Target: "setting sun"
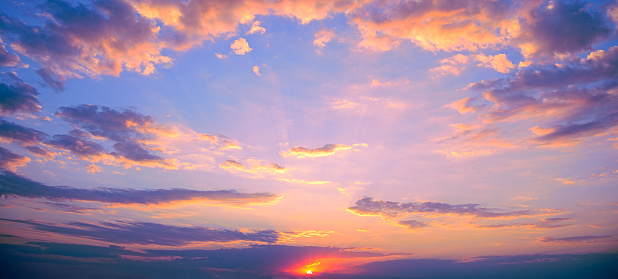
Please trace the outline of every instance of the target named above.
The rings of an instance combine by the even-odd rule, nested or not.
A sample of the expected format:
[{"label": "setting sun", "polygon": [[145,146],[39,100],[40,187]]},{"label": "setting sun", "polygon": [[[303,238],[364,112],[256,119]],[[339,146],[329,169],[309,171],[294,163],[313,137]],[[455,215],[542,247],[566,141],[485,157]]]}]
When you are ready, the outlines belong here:
[{"label": "setting sun", "polygon": [[307,272],[308,275],[312,274],[312,272],[313,271],[309,270]]}]

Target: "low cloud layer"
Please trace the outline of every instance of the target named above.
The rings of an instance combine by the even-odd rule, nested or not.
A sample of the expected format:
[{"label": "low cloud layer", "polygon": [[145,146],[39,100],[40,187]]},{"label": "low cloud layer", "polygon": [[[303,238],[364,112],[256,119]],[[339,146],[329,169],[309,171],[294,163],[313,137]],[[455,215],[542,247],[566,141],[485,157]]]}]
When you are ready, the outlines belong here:
[{"label": "low cloud layer", "polygon": [[156,189],[142,190],[134,189],[100,188],[84,189],[62,186],[48,186],[8,171],[0,171],[0,194],[8,196],[12,195],[30,198],[44,198],[52,200],[68,200],[89,201],[105,203],[130,204],[157,204],[188,200],[200,200],[206,202],[230,204],[258,204],[271,202],[279,197],[278,195],[269,193],[240,193],[233,190],[198,191],[199,190],[177,189]]},{"label": "low cloud layer", "polygon": [[478,204],[461,204],[453,205],[445,203],[427,202],[412,202],[404,203],[388,201],[376,200],[370,197],[364,197],[355,202],[355,205],[346,209],[353,213],[362,216],[379,216],[383,218],[394,218],[403,217],[411,214],[432,215],[436,216],[449,214],[474,216],[480,218],[494,218],[514,216],[527,216],[536,214],[532,210],[510,211],[482,207]]},{"label": "low cloud layer", "polygon": [[268,243],[275,243],[279,239],[280,233],[270,230],[242,232],[237,230],[226,230],[194,226],[177,226],[143,222],[118,221],[114,222],[103,222],[94,224],[81,222],[72,222],[65,224],[59,224],[55,225],[42,223],[42,222],[1,219],[0,220],[25,224],[33,226],[36,230],[55,233],[69,236],[92,239],[117,244],[159,245],[166,246],[181,246],[196,242],[222,242],[245,241]]}]

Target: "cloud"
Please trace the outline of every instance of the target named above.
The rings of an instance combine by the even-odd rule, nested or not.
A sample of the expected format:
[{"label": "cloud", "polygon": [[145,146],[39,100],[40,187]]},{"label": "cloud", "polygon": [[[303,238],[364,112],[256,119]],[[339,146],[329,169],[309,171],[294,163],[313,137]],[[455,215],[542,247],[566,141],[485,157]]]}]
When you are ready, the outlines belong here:
[{"label": "cloud", "polygon": [[512,25],[513,11],[516,11],[515,4],[502,1],[439,1],[423,0],[421,1],[378,2],[367,3],[361,8],[349,13],[353,23],[357,24],[363,38],[360,45],[369,48],[379,50],[389,50],[398,45],[400,40],[408,40],[422,48],[434,51],[439,50],[451,51],[468,50],[475,50],[496,45],[507,41],[508,27]]},{"label": "cloud", "polygon": [[223,242],[244,241],[268,243],[274,243],[278,241],[280,233],[272,230],[252,231],[243,232],[236,230],[225,230],[205,227],[193,226],[177,226],[143,222],[122,221],[93,223],[75,222],[53,225],[35,221],[28,221],[4,219],[0,220],[31,225],[37,230],[71,236],[97,240],[117,244],[159,245],[166,246],[181,246],[190,244],[196,242]]},{"label": "cloud", "polygon": [[618,84],[615,79],[618,68],[618,47],[614,46],[605,51],[601,50],[592,52],[584,59],[571,59],[560,64],[552,64],[536,65],[520,69],[515,75],[505,78],[469,84],[468,89],[483,90],[482,94],[472,98],[478,99],[477,106],[470,103],[471,98],[462,99],[450,106],[462,112],[470,112],[477,113],[484,123],[513,122],[534,118],[536,126],[530,128],[537,136],[536,141],[541,144],[571,144],[576,143],[587,137],[599,136],[613,132],[618,124],[618,99],[615,93],[618,89]]},{"label": "cloud", "polygon": [[215,56],[219,59],[224,59],[228,57],[228,56],[223,54],[215,53]]},{"label": "cloud", "polygon": [[292,148],[287,151],[280,152],[280,155],[284,157],[299,158],[309,158],[324,157],[333,155],[337,152],[354,149],[352,147],[366,147],[366,144],[343,145],[344,144],[328,144],[317,148],[311,149],[304,147],[299,146]]},{"label": "cloud", "polygon": [[7,73],[2,76],[10,81],[10,83],[0,82],[0,115],[4,116],[20,112],[31,113],[37,113],[42,109],[38,99],[39,92],[32,86],[23,82],[15,73]]},{"label": "cloud", "polygon": [[428,226],[428,224],[427,223],[414,220],[401,220],[403,221],[399,221],[398,224],[408,228],[408,229],[413,230],[422,228]]},{"label": "cloud", "polygon": [[19,167],[21,167],[27,165],[31,160],[30,158],[23,156],[22,156],[2,147],[0,147],[0,168],[3,168],[8,169],[14,171]]},{"label": "cloud", "polygon": [[19,144],[24,147],[28,146],[32,146],[36,145],[40,143],[48,137],[48,135],[40,131],[19,125],[2,119],[0,119],[0,141],[10,143],[14,142]]},{"label": "cloud", "polygon": [[[91,142],[91,147],[97,144],[87,140],[88,133],[96,137],[108,139],[114,141],[113,147],[114,151],[108,154],[114,157],[127,168],[134,165],[152,167],[158,167],[172,169],[178,168],[174,160],[167,160],[152,153],[158,146],[148,146],[150,140],[161,137],[173,137],[177,134],[173,129],[157,124],[154,118],[146,116],[132,110],[118,110],[103,106],[91,105],[81,105],[72,107],[61,107],[55,115],[63,120],[73,124],[88,132],[78,131],[79,137],[66,135],[56,136],[67,140],[86,142]],[[68,149],[75,152],[79,150]],[[60,147],[57,143],[53,146]],[[99,152],[103,152],[102,146]]]},{"label": "cloud", "polygon": [[615,273],[616,254],[608,253],[586,254],[541,254],[480,257],[467,261],[436,259],[391,259],[387,254],[334,247],[271,245],[253,245],[244,249],[234,248],[203,250],[195,249],[149,249],[137,251],[118,245],[101,246],[32,241],[21,244],[0,244],[1,259],[8,264],[3,271],[8,278],[41,278],[53,273],[56,277],[69,278],[73,277],[86,278],[92,277],[117,278],[135,277],[139,275],[148,278],[251,278],[298,277],[301,271],[305,274],[307,265],[316,264],[312,267],[322,268],[330,258],[334,262],[354,262],[353,267],[348,269],[344,266],[330,266],[313,275],[336,278],[412,278],[416,277],[435,278],[552,278],[557,276],[570,279],[581,278],[607,278]]},{"label": "cloud", "polygon": [[257,66],[253,66],[253,71],[256,75],[261,76],[261,74],[259,72],[260,68]]},{"label": "cloud", "polygon": [[519,46],[525,58],[546,60],[555,56],[566,55],[591,50],[593,44],[597,43],[610,36],[611,32],[610,26],[605,17],[600,11],[591,10],[587,2],[579,1],[540,1],[540,5],[522,15],[519,25],[520,29],[511,41]]},{"label": "cloud", "polygon": [[528,216],[536,214],[534,210],[508,211],[482,207],[478,204],[461,204],[453,205],[445,203],[425,202],[412,202],[404,203],[388,201],[376,200],[370,197],[363,197],[355,202],[355,205],[346,209],[359,216],[378,216],[386,219],[402,217],[413,214],[436,216],[451,214],[458,215],[467,215],[479,218],[494,218],[505,217]]},{"label": "cloud", "polygon": [[561,218],[552,218],[542,219],[541,221],[533,223],[518,223],[508,224],[486,225],[481,225],[476,227],[481,228],[516,228],[525,227],[539,229],[550,229],[564,227],[574,225],[571,223],[564,223],[564,222],[572,219],[568,218]]},{"label": "cloud", "polygon": [[251,47],[250,49],[248,42],[243,38],[239,38],[232,43],[231,48],[237,55],[243,55],[251,51],[252,49]]},{"label": "cloud", "polygon": [[501,73],[509,73],[511,69],[514,69],[515,67],[511,61],[507,58],[506,54],[489,55],[489,56],[483,54],[479,54],[474,56],[475,60],[479,62],[478,66],[480,66],[488,68],[492,68],[497,71]]},{"label": "cloud", "polygon": [[318,49],[317,51],[324,48],[328,42],[335,38],[336,35],[335,32],[326,28],[322,28],[321,30],[316,33],[315,32],[314,38],[313,45],[317,47]]},{"label": "cloud", "polygon": [[219,164],[219,167],[232,172],[241,172],[251,174],[256,176],[261,177],[265,174],[277,175],[285,173],[287,171],[286,168],[274,163],[266,163],[259,160],[251,159],[247,159],[248,166],[245,165],[235,160],[227,160]]},{"label": "cloud", "polygon": [[0,67],[13,67],[17,66],[21,64],[21,62],[20,58],[16,55],[8,52],[5,47],[4,44],[0,44]]},{"label": "cloud", "polygon": [[42,10],[36,12],[47,15],[43,26],[32,26],[27,23],[6,15],[0,16],[0,31],[15,51],[42,64],[42,69],[39,73],[52,87],[57,88],[66,78],[95,77],[102,75],[118,75],[125,70],[133,71],[148,75],[154,71],[155,65],[171,63],[171,58],[159,54],[164,45],[157,40],[159,29],[152,20],[138,16],[133,7],[125,1],[112,0],[110,1],[100,1],[89,4],[71,4],[61,1],[46,1],[37,7]]},{"label": "cloud", "polygon": [[84,160],[95,162],[103,160],[107,155],[104,147],[96,142],[79,137],[71,135],[54,135],[50,140],[46,140],[45,144],[51,147],[62,150],[68,151],[75,155]]},{"label": "cloud", "polygon": [[511,69],[516,68],[508,59],[505,54],[489,55],[480,54],[467,56],[462,54],[457,54],[457,55],[441,60],[441,66],[430,69],[430,70],[434,75],[434,77],[450,74],[455,75],[459,75],[464,70],[466,65],[473,62],[478,62],[477,66],[488,68],[492,68],[501,73],[509,73]]},{"label": "cloud", "polygon": [[89,164],[86,168],[88,173],[94,173],[92,174],[99,172],[101,172],[101,168],[94,164]]},{"label": "cloud", "polygon": [[[322,270],[324,275],[333,274],[335,278],[343,277],[350,278],[354,274],[335,274],[335,270],[342,268],[340,263],[361,262],[369,260],[386,259],[389,255],[382,253],[335,247],[268,245],[253,245],[243,248],[207,249],[141,249],[137,251],[119,245],[99,246],[35,241],[22,244],[0,244],[2,259],[8,266],[3,273],[11,278],[41,278],[48,274],[66,278],[74,277],[85,278],[96,276],[108,278],[119,278],[140,276],[158,278],[242,278],[298,277],[299,272],[306,273],[305,267],[309,265]],[[45,261],[45,265],[38,264],[41,259]],[[156,230],[148,233],[155,236]]]},{"label": "cloud", "polygon": [[177,188],[171,189],[146,189],[142,190],[134,189],[108,188],[100,187],[89,189],[76,188],[63,186],[48,186],[8,171],[0,171],[0,195],[12,195],[30,198],[43,198],[53,200],[67,200],[86,201],[116,204],[144,204],[142,205],[169,203],[177,201],[182,201],[195,200],[207,203],[237,204],[239,205],[258,204],[262,204],[271,202],[280,196],[270,193],[240,193],[233,190],[224,190],[202,191]]},{"label": "cloud", "polygon": [[266,30],[266,29],[260,26],[260,21],[254,21],[252,24],[251,28],[247,33],[247,35],[252,34],[259,33],[264,34]]},{"label": "cloud", "polygon": [[614,236],[604,235],[606,236],[579,236],[569,237],[557,238],[552,236],[544,237],[539,238],[539,241],[543,243],[556,244],[568,244],[575,243],[573,244],[582,243],[594,243],[612,241],[606,239]]}]

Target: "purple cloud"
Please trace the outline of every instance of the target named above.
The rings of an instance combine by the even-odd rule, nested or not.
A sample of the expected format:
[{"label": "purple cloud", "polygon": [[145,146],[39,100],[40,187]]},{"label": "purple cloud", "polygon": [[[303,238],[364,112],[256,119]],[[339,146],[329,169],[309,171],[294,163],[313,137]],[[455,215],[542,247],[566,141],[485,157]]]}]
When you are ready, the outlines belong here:
[{"label": "purple cloud", "polygon": [[0,83],[0,115],[7,115],[19,112],[35,113],[40,111],[41,107],[38,98],[39,92],[32,86],[24,82],[12,72],[7,74],[3,74],[4,77],[9,80],[9,83],[4,82]]},{"label": "purple cloud", "polygon": [[271,193],[240,193],[233,190],[225,190],[203,191],[176,188],[172,189],[154,189],[148,190],[105,188],[84,189],[62,186],[48,186],[8,171],[0,171],[0,195],[12,195],[31,198],[44,198],[52,200],[69,200],[92,201],[104,203],[137,204],[156,204],[195,199],[200,199],[206,201],[231,204],[263,203],[273,201],[279,196]]},{"label": "purple cloud", "polygon": [[167,246],[180,246],[196,242],[218,242],[249,241],[267,243],[274,243],[278,241],[280,233],[272,230],[265,230],[249,232],[243,232],[236,230],[226,230],[195,226],[176,226],[144,222],[129,222],[125,221],[107,222],[102,222],[98,224],[93,224],[81,222],[71,222],[67,224],[52,225],[34,221],[11,220],[7,219],[0,219],[0,220],[25,224],[32,225],[36,230],[103,241],[118,244],[160,245]]},{"label": "purple cloud", "polygon": [[45,133],[41,132],[37,130],[22,126],[2,119],[0,119],[0,140],[6,142],[14,142],[19,144],[24,147],[29,146],[38,145],[49,136]]},{"label": "purple cloud", "polygon": [[[19,167],[26,165],[30,160],[30,158],[23,156],[22,156],[2,147],[0,147],[0,170],[3,169],[15,170],[18,166]],[[0,186],[1,190],[2,186]]]},{"label": "purple cloud", "polygon": [[[556,55],[560,55],[576,53],[591,50],[593,44],[598,43],[607,38],[611,35],[611,20],[599,11],[593,11],[587,7],[588,3],[580,1],[543,1],[540,5],[532,10],[525,20],[520,20],[521,28],[521,32],[517,37],[513,39],[513,42],[520,45],[525,55],[534,58],[552,58]],[[526,44],[532,44],[532,49],[526,48]]]},{"label": "purple cloud", "polygon": [[603,236],[583,236],[565,237],[559,238],[550,236],[546,237],[543,237],[539,238],[539,241],[544,243],[557,244],[581,243],[588,243],[603,242],[610,241],[606,239],[609,238],[614,237],[609,235],[605,235]]},{"label": "purple cloud", "polygon": [[155,22],[144,17],[139,17],[131,3],[119,0],[97,1],[86,4],[82,3],[72,4],[59,0],[49,0],[38,6],[37,13],[46,15],[47,21],[41,26],[34,26],[4,14],[0,14],[0,33],[5,41],[15,46],[20,53],[40,63],[43,67],[38,73],[53,89],[62,90],[62,84],[67,77],[97,76],[103,74],[117,76],[122,70],[130,70],[149,75],[154,69],[154,64],[169,63],[172,59],[160,55],[161,46],[156,42],[157,36]]},{"label": "purple cloud", "polygon": [[537,65],[521,69],[517,74],[506,78],[470,84],[469,89],[485,90],[480,96],[474,97],[491,102],[493,106],[482,104],[475,106],[467,104],[469,110],[478,112],[486,122],[498,122],[515,121],[532,118],[544,120],[544,127],[531,127],[530,130],[537,135],[536,140],[542,144],[560,141],[578,141],[584,138],[603,134],[618,126],[618,97],[612,92],[618,89],[618,45],[606,51],[601,50],[591,53],[587,58],[569,60],[562,64]]},{"label": "purple cloud", "polygon": [[428,224],[427,223],[414,220],[402,220],[404,221],[399,221],[398,224],[402,225],[408,228],[413,230],[422,228],[428,226]]},{"label": "purple cloud", "polygon": [[3,44],[0,44],[0,67],[13,67],[19,65],[21,62],[20,58],[16,55],[8,52]]},{"label": "purple cloud", "polygon": [[511,216],[522,216],[533,215],[534,211],[529,210],[517,211],[505,211],[496,209],[481,207],[477,204],[461,204],[453,205],[445,203],[425,202],[412,202],[404,203],[388,201],[376,200],[370,197],[364,197],[355,202],[355,206],[348,207],[348,210],[358,215],[380,216],[384,218],[395,218],[405,216],[411,214],[436,214],[441,215],[445,214],[470,215],[481,218],[491,218]]}]

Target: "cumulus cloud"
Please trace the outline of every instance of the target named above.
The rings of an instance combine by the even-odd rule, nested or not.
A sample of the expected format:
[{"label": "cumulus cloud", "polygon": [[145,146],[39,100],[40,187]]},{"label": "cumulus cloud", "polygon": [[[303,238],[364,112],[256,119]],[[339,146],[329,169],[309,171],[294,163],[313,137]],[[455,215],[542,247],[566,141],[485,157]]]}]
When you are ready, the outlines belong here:
[{"label": "cumulus cloud", "polygon": [[253,66],[253,71],[256,75],[261,76],[260,71],[259,73],[260,68],[257,66]]},{"label": "cumulus cloud", "polygon": [[453,205],[445,203],[427,202],[412,202],[404,203],[388,201],[376,200],[370,197],[363,197],[355,202],[355,205],[346,209],[356,215],[365,216],[379,216],[385,219],[403,217],[412,214],[429,215],[433,215],[437,216],[449,214],[474,216],[480,218],[493,218],[517,216],[527,216],[534,215],[535,211],[531,210],[509,211],[482,207],[478,204],[459,204]]},{"label": "cumulus cloud", "polygon": [[506,42],[505,34],[509,22],[513,16],[512,11],[516,10],[514,4],[497,1],[441,1],[423,0],[421,1],[401,1],[371,2],[354,11],[350,15],[353,22],[357,24],[363,37],[362,46],[378,50],[389,50],[398,45],[398,40],[409,40],[423,48],[430,50],[444,50],[448,51],[459,50],[475,50]]},{"label": "cumulus cloud", "polygon": [[[149,166],[153,166],[165,168],[177,168],[174,162],[163,158],[152,153],[155,147],[149,147],[147,143],[152,139],[157,137],[170,135],[176,133],[172,129],[162,125],[158,125],[152,117],[143,115],[132,110],[118,110],[103,106],[89,105],[81,105],[72,107],[61,107],[56,114],[56,116],[88,132],[86,133],[81,133],[79,137],[66,135],[56,136],[61,138],[66,141],[70,140],[77,141],[87,142],[88,133],[96,137],[105,138],[116,142],[113,146],[114,151],[108,154],[117,158],[120,162],[126,166],[138,165]],[[51,143],[55,146],[60,146],[54,142]],[[72,151],[79,151],[74,149],[69,149]],[[103,153],[103,148],[99,148]]]},{"label": "cumulus cloud", "polygon": [[246,33],[248,34],[262,33],[261,34],[265,33],[266,29],[260,26],[260,21],[254,21],[252,24],[251,29]]},{"label": "cumulus cloud", "polygon": [[76,188],[63,186],[48,186],[16,174],[5,170],[0,172],[0,194],[6,196],[11,195],[29,198],[43,198],[53,200],[69,200],[86,201],[115,204],[154,204],[169,203],[177,201],[197,200],[209,203],[236,204],[240,205],[269,203],[278,198],[278,195],[270,193],[242,193],[231,190],[224,190],[202,191],[177,188],[171,189],[146,189],[142,190],[136,189],[107,188],[101,187],[89,189]]},{"label": "cumulus cloud", "polygon": [[248,42],[243,38],[239,38],[232,43],[231,48],[234,53],[238,55],[243,55],[251,51],[252,49],[251,47],[250,49]]},{"label": "cumulus cloud", "polygon": [[441,66],[430,69],[434,76],[440,76],[449,74],[458,75],[464,70],[467,64],[477,62],[477,66],[488,68],[492,68],[501,73],[509,73],[511,69],[515,68],[512,62],[507,58],[505,54],[491,55],[478,54],[476,55],[469,55],[457,54],[457,55],[441,60]]},{"label": "cumulus cloud", "polygon": [[2,119],[0,119],[0,141],[10,143],[14,142],[19,144],[24,147],[29,146],[37,145],[49,136],[47,134],[37,130],[19,125]]},{"label": "cumulus cloud", "polygon": [[610,36],[611,29],[604,15],[599,11],[593,11],[584,1],[540,1],[540,4],[524,14],[519,24],[520,28],[513,39],[513,43],[517,44],[526,58],[543,60],[556,56],[565,55],[592,50],[592,45]]},{"label": "cumulus cloud", "polygon": [[42,64],[42,71],[38,72],[52,87],[57,88],[65,78],[78,78],[83,76],[96,77],[100,75],[116,75],[125,70],[134,71],[144,74],[152,74],[156,65],[170,63],[171,59],[159,53],[164,45],[157,41],[159,29],[152,20],[137,15],[133,6],[122,0],[95,2],[91,4],[71,4],[61,1],[47,1],[40,5],[41,13],[48,17],[43,26],[34,26],[6,15],[0,16],[0,31],[14,50]]},{"label": "cumulus cloud", "polygon": [[337,152],[354,149],[352,148],[357,147],[365,147],[368,145],[364,144],[345,145],[341,144],[327,144],[323,146],[311,149],[304,147],[299,146],[292,148],[287,151],[280,152],[280,155],[284,157],[301,158],[309,158],[324,157],[333,155]]},{"label": "cumulus cloud", "polygon": [[319,50],[325,47],[327,43],[334,39],[336,35],[335,32],[326,28],[323,28],[315,34],[314,37],[313,45],[317,47],[319,49],[317,50],[319,53]]},{"label": "cumulus cloud", "polygon": [[0,44],[0,67],[14,67],[21,64],[21,62],[20,58],[16,55],[12,53],[9,53],[6,48],[3,44]]},{"label": "cumulus cloud", "polygon": [[2,76],[9,81],[0,83],[0,115],[7,116],[5,115],[13,114],[18,112],[33,113],[39,112],[42,109],[38,99],[39,92],[32,86],[23,82],[15,73],[7,73]]},{"label": "cumulus cloud", "polygon": [[463,113],[470,112],[477,113],[485,123],[514,122],[532,118],[536,118],[536,126],[528,128],[537,135],[537,141],[542,144],[576,143],[585,138],[612,133],[618,125],[618,100],[615,93],[618,89],[616,81],[616,73],[618,69],[618,47],[614,46],[605,51],[601,50],[592,52],[584,59],[571,59],[563,63],[536,65],[520,69],[515,75],[506,78],[479,82],[468,85],[468,89],[483,91],[481,95],[472,98],[480,100],[477,105],[471,104],[471,98],[465,98],[450,106]]},{"label": "cumulus cloud", "polygon": [[156,245],[169,246],[180,246],[189,244],[195,242],[219,242],[246,241],[268,243],[276,243],[280,236],[280,232],[271,230],[251,231],[227,230],[195,226],[177,226],[143,222],[136,222],[124,221],[93,223],[77,222],[72,222],[65,224],[50,224],[34,221],[28,221],[4,219],[0,220],[25,224],[32,225],[36,230],[71,236],[97,240],[118,244]]},{"label": "cumulus cloud", "polygon": [[29,163],[31,159],[27,157],[23,156],[22,156],[2,147],[0,147],[0,170],[1,168],[8,169],[14,171],[19,167],[25,166]]}]

